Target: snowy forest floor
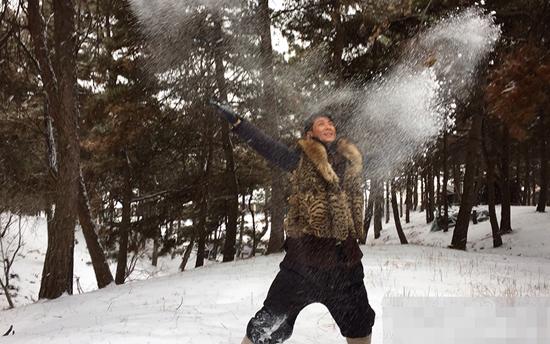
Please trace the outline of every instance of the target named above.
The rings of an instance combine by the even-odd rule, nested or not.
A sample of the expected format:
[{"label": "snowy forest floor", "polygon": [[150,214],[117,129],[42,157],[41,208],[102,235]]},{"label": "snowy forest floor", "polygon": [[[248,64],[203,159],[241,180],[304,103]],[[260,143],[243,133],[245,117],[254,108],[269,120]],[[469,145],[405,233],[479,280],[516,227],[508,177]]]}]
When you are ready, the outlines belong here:
[{"label": "snowy forest floor", "polygon": [[[145,257],[138,264],[133,280],[121,286],[110,286],[102,290],[93,290],[95,281],[81,232],[75,253],[75,277],[79,278],[84,293],[52,300],[33,302],[38,292],[45,249],[45,224],[43,218],[26,218],[25,245],[13,268],[18,277],[13,283],[19,288],[15,309],[0,311],[0,331],[7,330],[13,323],[16,335],[1,338],[2,343],[194,343],[202,344],[240,343],[248,320],[260,308],[284,254],[276,254],[220,264],[211,261],[207,266],[178,273],[179,258],[163,257],[156,268],[150,266],[150,260]],[[410,245],[400,245],[392,220],[384,226],[381,238],[374,240],[371,231],[366,245],[362,246],[366,285],[371,305],[377,313],[373,334],[373,343],[383,343],[383,320],[382,307],[384,298],[391,297],[550,297],[550,213],[536,213],[533,207],[512,207],[513,233],[503,237],[504,247],[493,249],[489,221],[470,226],[467,252],[446,249],[452,238],[452,232],[430,232],[430,226],[425,224],[424,213],[413,213],[410,224],[403,224]],[[345,343],[326,308],[318,303],[305,308],[298,318],[290,344],[329,343]],[[0,309],[6,308],[7,304],[2,294],[0,301]]]}]

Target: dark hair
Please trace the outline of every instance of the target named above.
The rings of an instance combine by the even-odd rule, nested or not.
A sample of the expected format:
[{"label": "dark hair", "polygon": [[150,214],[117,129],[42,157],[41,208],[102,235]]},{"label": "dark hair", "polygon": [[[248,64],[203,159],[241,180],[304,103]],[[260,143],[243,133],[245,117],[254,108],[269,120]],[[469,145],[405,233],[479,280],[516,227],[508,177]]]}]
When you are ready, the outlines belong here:
[{"label": "dark hair", "polygon": [[316,119],[321,117],[325,117],[332,121],[334,124],[334,120],[332,115],[328,113],[320,111],[321,112],[316,112],[312,114],[309,117],[308,116],[304,122],[304,128],[303,132],[304,134],[311,130]]}]

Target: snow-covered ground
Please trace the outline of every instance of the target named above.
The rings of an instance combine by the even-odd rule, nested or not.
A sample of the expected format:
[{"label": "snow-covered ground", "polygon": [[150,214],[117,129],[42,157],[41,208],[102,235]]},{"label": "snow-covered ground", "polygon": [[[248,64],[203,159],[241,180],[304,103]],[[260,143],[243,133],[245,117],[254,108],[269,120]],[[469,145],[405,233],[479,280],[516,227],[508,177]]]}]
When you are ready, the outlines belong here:
[{"label": "snow-covered ground", "polygon": [[[472,251],[508,255],[550,258],[550,213],[536,213],[535,207],[519,206],[513,206],[511,218],[513,233],[502,237],[504,247],[492,248],[492,238],[490,222],[486,221],[475,224],[469,223],[467,250]],[[446,233],[441,231],[435,232],[430,232],[431,225],[425,225],[425,213],[412,212],[409,224],[404,223],[404,217],[400,220],[409,243],[427,246],[446,247],[450,244],[452,236],[452,229]],[[375,241],[370,232],[367,244],[375,245],[386,244],[399,244],[392,216],[389,223],[384,225],[381,237]],[[474,207],[479,213],[488,208],[485,206]],[[496,205],[496,212],[500,222],[500,206]],[[458,212],[458,208],[454,207],[449,212]],[[372,233],[372,224],[370,230]]]},{"label": "snow-covered ground", "polygon": [[[0,311],[0,331],[6,331],[13,323],[16,335],[2,338],[1,343],[190,343],[206,344],[240,343],[248,320],[260,307],[283,256],[278,254],[228,263],[213,263],[181,273],[177,272],[180,258],[163,257],[156,269],[145,259],[139,262],[136,277],[147,280],[135,280],[121,286],[111,286],[101,290],[93,290],[95,281],[82,237],[79,233],[75,256],[75,275],[85,293],[47,301],[32,302],[38,293],[40,277],[45,250],[45,224],[43,218],[27,218],[25,226],[25,245],[12,270],[19,276],[15,283],[19,288],[15,309]],[[411,245],[400,245],[392,221],[384,227],[381,239],[372,239],[372,228],[366,245],[362,247],[364,255],[365,281],[371,304],[378,314],[373,333],[373,343],[383,343],[383,317],[382,306],[389,297],[468,297],[477,296],[517,298],[526,296],[550,298],[550,213],[536,213],[533,207],[513,207],[512,214],[513,233],[503,237],[504,246],[493,250],[489,221],[470,226],[468,252],[446,249],[453,233],[429,232],[422,213],[413,213],[411,224],[402,224]],[[297,320],[293,336],[287,343],[345,343],[325,306],[314,304],[305,308]],[[6,308],[7,303],[1,294],[0,308]]]}]

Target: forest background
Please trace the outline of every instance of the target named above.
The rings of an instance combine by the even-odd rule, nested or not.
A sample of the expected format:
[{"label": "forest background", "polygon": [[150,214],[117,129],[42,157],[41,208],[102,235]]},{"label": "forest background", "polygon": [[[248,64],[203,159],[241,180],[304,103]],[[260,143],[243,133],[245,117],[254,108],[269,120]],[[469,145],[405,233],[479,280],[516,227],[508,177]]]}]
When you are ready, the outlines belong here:
[{"label": "forest background", "polygon": [[[234,135],[209,104],[211,97],[225,102],[270,135],[291,145],[297,139],[308,105],[345,84],[372,80],[390,69],[414,41],[416,34],[450,13],[475,5],[474,1],[420,1],[288,0],[273,10],[267,0],[230,2],[221,6],[206,1],[185,3],[186,17],[178,28],[178,44],[169,54],[159,49],[172,42],[173,37],[150,39],[127,1],[2,0],[0,11],[0,213],[10,214],[10,221],[2,220],[0,234],[4,237],[18,216],[45,214],[48,218],[48,246],[38,298],[56,298],[65,293],[73,294],[74,232],[77,221],[82,228],[99,287],[126,282],[136,257],[148,245],[152,245],[152,265],[162,254],[180,255],[182,271],[195,250],[194,266],[201,266],[207,258],[227,262],[246,255],[268,254],[282,250],[288,176],[272,168]],[[468,102],[457,102],[451,123],[425,148],[389,175],[369,176],[365,187],[365,229],[379,237],[383,221],[408,222],[411,211],[425,211],[426,221],[445,231],[453,230],[452,248],[465,250],[473,206],[487,203],[495,248],[502,244],[501,236],[514,230],[510,205],[534,206],[541,213],[548,204],[548,145],[550,137],[550,66],[549,45],[550,2],[542,0],[523,1],[491,1],[480,5],[501,25],[502,35],[488,61],[479,68]],[[16,254],[5,255],[2,249],[4,270],[0,279],[3,292],[10,299],[10,267]],[[285,52],[273,50],[272,30],[289,44]],[[455,220],[448,208],[455,203],[459,210]],[[108,267],[110,260],[118,263],[114,275]],[[494,204],[501,204],[499,222]],[[388,128],[384,135],[399,135]],[[245,215],[253,217],[251,226],[245,219]]]}]

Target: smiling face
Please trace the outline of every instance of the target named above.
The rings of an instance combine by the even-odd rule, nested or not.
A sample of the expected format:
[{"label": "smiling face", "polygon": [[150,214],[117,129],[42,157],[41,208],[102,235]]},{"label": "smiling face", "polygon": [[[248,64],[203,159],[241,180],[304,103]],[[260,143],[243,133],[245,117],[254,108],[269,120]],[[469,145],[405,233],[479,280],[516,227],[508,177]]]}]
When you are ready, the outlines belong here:
[{"label": "smiling face", "polygon": [[310,138],[314,137],[324,143],[329,143],[333,142],[336,138],[336,129],[333,122],[330,118],[324,116],[320,116],[314,120],[313,125],[311,130],[307,132],[307,136]]}]

